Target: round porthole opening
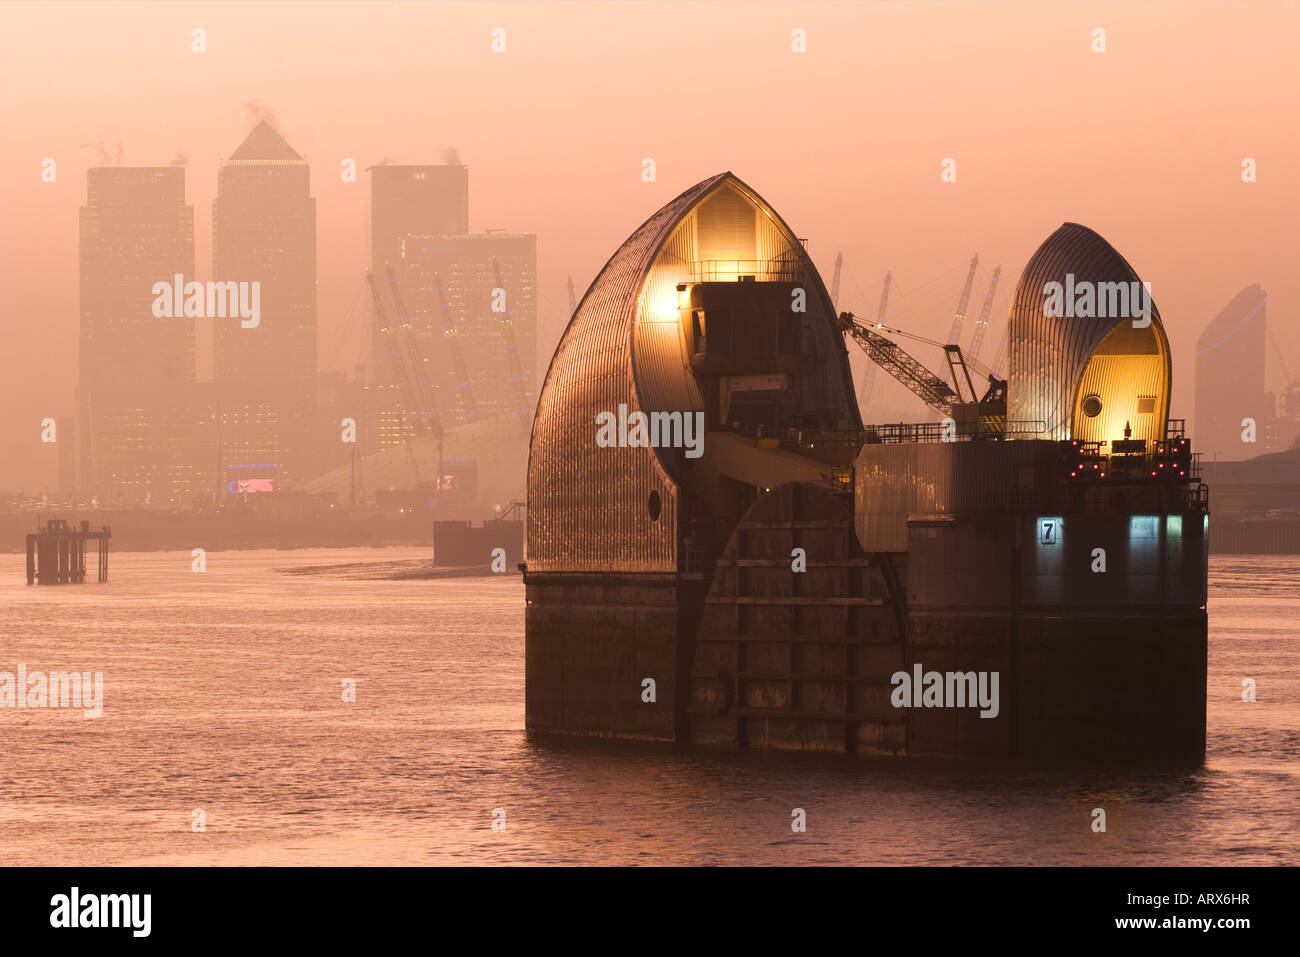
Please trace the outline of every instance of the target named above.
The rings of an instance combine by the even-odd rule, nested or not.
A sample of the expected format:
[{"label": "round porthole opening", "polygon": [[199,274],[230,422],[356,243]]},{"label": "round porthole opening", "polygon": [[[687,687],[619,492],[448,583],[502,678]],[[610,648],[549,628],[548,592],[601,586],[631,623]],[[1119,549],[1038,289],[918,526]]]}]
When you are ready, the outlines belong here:
[{"label": "round porthole opening", "polygon": [[647,509],[649,517],[652,521],[657,521],[662,511],[662,505],[661,498],[657,490],[650,491],[647,503]]},{"label": "round porthole opening", "polygon": [[1099,396],[1093,394],[1084,398],[1082,404],[1082,411],[1088,418],[1093,418],[1100,414],[1102,410],[1102,402]]}]

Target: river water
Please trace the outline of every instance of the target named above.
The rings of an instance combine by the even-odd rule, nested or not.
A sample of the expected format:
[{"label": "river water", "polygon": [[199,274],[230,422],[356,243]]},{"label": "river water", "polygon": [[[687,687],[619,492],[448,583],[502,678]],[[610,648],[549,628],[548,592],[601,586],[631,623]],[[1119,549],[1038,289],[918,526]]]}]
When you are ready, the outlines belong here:
[{"label": "river water", "polygon": [[[109,584],[25,587],[21,555],[0,555],[0,670],[103,672],[103,716],[88,720],[80,709],[0,709],[0,862],[7,864],[816,864],[1255,864],[1300,863],[1300,556],[1225,556],[1211,561],[1207,762],[1194,771],[971,771],[946,765],[805,755],[678,752],[670,748],[539,744],[524,734],[524,593],[518,576],[430,580],[351,580],[326,574],[285,574],[295,566],[425,558],[427,549],[209,552],[206,572],[194,573],[189,552],[113,554]],[[1241,702],[1242,678],[1256,680],[1258,702]],[[1090,830],[1095,806],[1108,814],[1105,834]],[[806,833],[790,830],[795,807],[806,812]],[[355,680],[356,703],[342,701],[343,680]],[[491,828],[497,810],[504,811],[504,831]]]}]

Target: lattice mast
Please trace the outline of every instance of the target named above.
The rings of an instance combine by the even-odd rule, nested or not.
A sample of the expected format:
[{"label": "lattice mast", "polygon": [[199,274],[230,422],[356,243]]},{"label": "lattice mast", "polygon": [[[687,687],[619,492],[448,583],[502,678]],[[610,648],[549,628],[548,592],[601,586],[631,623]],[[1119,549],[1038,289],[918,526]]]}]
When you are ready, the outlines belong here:
[{"label": "lattice mast", "polygon": [[509,310],[508,295],[506,295],[499,264],[495,256],[492,261],[497,290],[501,291],[504,299],[500,322],[502,326],[508,360],[513,393],[521,426],[525,432],[531,432],[533,412],[528,401],[527,390],[524,384],[522,368],[515,339]]},{"label": "lattice mast", "polygon": [[954,317],[947,344],[958,344],[962,325],[964,321],[979,260],[977,253],[970,262],[969,270]]}]

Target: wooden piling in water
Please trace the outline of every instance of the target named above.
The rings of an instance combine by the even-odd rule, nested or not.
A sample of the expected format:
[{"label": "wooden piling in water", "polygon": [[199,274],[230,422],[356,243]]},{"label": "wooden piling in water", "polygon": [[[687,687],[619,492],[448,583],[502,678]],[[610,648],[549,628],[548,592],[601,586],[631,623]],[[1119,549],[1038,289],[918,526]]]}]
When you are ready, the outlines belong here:
[{"label": "wooden piling in water", "polygon": [[103,526],[98,530],[91,530],[88,521],[83,520],[78,528],[70,526],[65,520],[51,519],[37,531],[26,536],[26,570],[27,584],[62,584],[84,582],[86,573],[85,551],[87,540],[96,540],[98,549],[98,582],[107,581],[108,565],[108,543],[111,537],[111,527]]}]

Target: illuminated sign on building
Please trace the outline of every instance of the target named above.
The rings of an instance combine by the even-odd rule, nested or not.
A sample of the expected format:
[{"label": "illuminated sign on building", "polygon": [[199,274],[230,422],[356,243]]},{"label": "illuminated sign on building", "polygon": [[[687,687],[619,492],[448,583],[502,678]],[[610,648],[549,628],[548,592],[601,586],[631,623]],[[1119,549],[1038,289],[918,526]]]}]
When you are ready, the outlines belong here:
[{"label": "illuminated sign on building", "polygon": [[1040,544],[1045,545],[1052,545],[1056,544],[1057,538],[1057,530],[1061,520],[1055,518],[1043,519],[1040,522]]},{"label": "illuminated sign on building", "polygon": [[228,482],[227,487],[228,491],[233,494],[242,494],[274,491],[274,479],[241,479]]}]

